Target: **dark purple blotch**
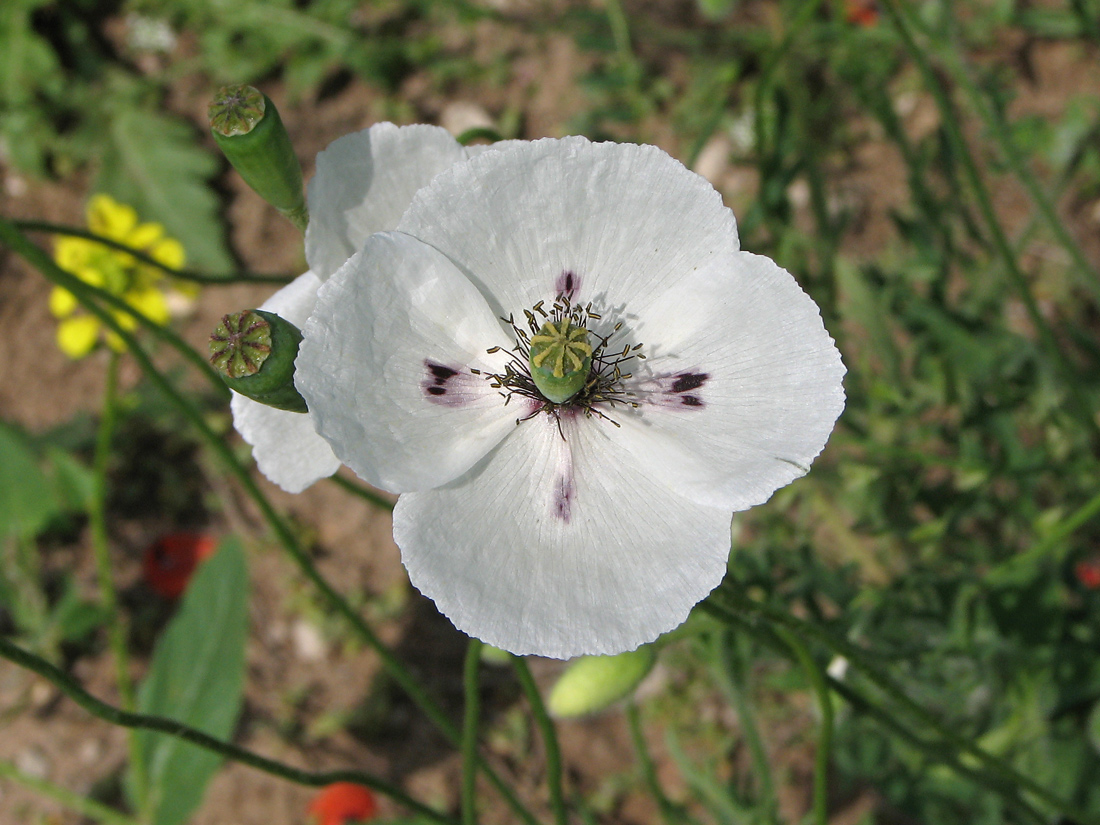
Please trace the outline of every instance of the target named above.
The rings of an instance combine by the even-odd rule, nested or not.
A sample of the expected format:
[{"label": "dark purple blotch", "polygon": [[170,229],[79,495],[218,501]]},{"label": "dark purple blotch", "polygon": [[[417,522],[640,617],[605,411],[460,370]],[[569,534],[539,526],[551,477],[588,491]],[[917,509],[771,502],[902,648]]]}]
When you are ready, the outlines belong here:
[{"label": "dark purple blotch", "polygon": [[571,270],[563,270],[556,280],[555,287],[556,293],[570,300],[573,298],[580,286],[580,276]]},{"label": "dark purple blotch", "polygon": [[667,408],[691,408],[698,409],[706,406],[701,393],[695,391],[700,390],[705,386],[710,377],[709,373],[698,371],[685,371],[679,373],[661,376],[648,382],[641,387],[646,402],[655,406]]},{"label": "dark purple blotch", "polygon": [[460,369],[425,360],[426,376],[421,383],[421,387],[429,401],[448,406],[459,406],[468,400],[464,393],[459,392],[462,374]]},{"label": "dark purple blotch", "polygon": [[571,517],[572,503],[575,493],[575,489],[571,476],[561,475],[556,479],[554,493],[554,516],[568,525]]}]

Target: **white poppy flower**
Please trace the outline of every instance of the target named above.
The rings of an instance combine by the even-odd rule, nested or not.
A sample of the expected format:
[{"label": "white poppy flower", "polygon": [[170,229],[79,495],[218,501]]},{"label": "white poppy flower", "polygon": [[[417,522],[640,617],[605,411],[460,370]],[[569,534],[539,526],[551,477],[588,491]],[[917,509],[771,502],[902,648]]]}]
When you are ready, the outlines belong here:
[{"label": "white poppy flower", "polygon": [[[656,147],[591,143],[581,137],[518,144],[487,152],[443,172],[418,193],[394,232],[377,233],[321,289],[297,359],[297,385],[333,452],[367,482],[401,495],[394,514],[394,536],[411,579],[461,630],[514,653],[564,657],[625,652],[676,626],[721,579],[728,563],[730,513],[764,502],[778,488],[809,471],[843,407],[843,364],[814,304],[789,274],[765,258],[740,251],[734,218],[711,186]],[[532,378],[532,369],[583,376],[576,395],[554,404]],[[557,351],[548,343],[557,333],[569,339]]]},{"label": "white poppy flower", "polygon": [[[372,233],[394,228],[416,192],[440,172],[467,157],[467,152],[445,129],[428,125],[396,126],[390,123],[381,123],[336,140],[317,156],[316,172],[308,187],[309,223],[305,239],[305,251],[310,270],[271,297],[260,308],[274,313],[301,327],[312,311],[319,285],[345,262]],[[231,404],[235,428],[253,448],[254,459],[265,476],[288,492],[298,493],[338,470],[340,463],[326,442],[315,433],[311,415],[270,408],[234,392]]]}]

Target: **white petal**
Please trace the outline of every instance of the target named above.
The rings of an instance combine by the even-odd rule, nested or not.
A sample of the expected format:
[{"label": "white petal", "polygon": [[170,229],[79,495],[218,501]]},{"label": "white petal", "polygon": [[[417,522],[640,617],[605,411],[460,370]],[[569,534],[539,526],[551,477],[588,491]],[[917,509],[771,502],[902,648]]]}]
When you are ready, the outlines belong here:
[{"label": "white petal", "polygon": [[554,298],[570,273],[576,282],[575,297],[580,303],[603,297],[612,302],[663,292],[669,281],[704,265],[713,257],[735,251],[738,247],[735,219],[710,184],[656,147],[626,144],[592,143],[580,136],[512,143],[485,152],[444,172],[418,193],[397,228],[431,243],[455,261],[477,283],[497,314],[519,313],[539,300]]},{"label": "white petal", "polygon": [[465,472],[508,433],[524,410],[504,405],[503,399],[484,376],[472,374],[470,368],[500,370],[505,355],[487,356],[486,349],[514,345],[475,288],[446,257],[430,246],[399,232],[376,233],[320,290],[317,307],[303,330],[304,338],[296,364],[296,385],[306,400],[317,427],[339,457],[368,483],[392,492],[426,489],[448,482]]},{"label": "white petal", "polygon": [[845,403],[842,382],[845,369],[815,305],[789,274],[765,257],[739,252],[691,274],[638,310],[629,341],[641,341],[648,359],[635,369],[641,404],[635,412],[612,414],[623,426],[610,437],[634,453],[644,470],[692,500],[739,511],[766,501],[776,489],[803,475],[824,446]]},{"label": "white petal", "polygon": [[[245,441],[253,446],[253,455],[261,472],[270,480],[288,492],[299,493],[321,478],[332,475],[341,466],[328,444],[315,432],[311,415],[275,409],[254,401],[234,392],[231,403],[234,425]],[[306,272],[271,296],[260,308],[272,312],[301,327],[313,310],[320,281],[312,272]]]},{"label": "white petal", "polygon": [[612,654],[632,649],[681,624],[692,607],[718,584],[725,571],[729,548],[729,513],[680,498],[637,467],[629,453],[616,449],[604,434],[612,425],[580,416],[562,419],[560,431],[551,417],[541,414],[519,425],[484,461],[458,480],[442,488],[401,496],[394,514],[394,535],[413,584],[432,600],[462,631],[515,653],[566,658],[583,654]]},{"label": "white petal", "polygon": [[340,137],[318,155],[316,172],[308,187],[309,223],[305,238],[306,256],[311,268],[324,280],[334,273],[374,232],[394,229],[416,191],[449,166],[466,158],[464,150],[448,132],[440,127],[421,124],[401,127],[388,123],[378,123],[366,130]]}]

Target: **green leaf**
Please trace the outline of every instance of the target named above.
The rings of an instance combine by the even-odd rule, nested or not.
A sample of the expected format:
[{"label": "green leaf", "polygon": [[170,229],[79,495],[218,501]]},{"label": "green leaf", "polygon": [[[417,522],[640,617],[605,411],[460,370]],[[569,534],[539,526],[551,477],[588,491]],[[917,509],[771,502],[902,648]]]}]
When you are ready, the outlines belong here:
[{"label": "green leaf", "polygon": [[[241,707],[244,675],[244,650],[247,633],[247,572],[242,548],[236,539],[226,539],[215,554],[198,568],[179,610],[156,647],[148,676],[141,686],[137,702],[140,713],[170,717],[224,740],[231,735]],[[220,764],[222,757],[173,737],[141,730],[137,735],[148,786],[148,806],[154,825],[182,825],[200,804],[206,786]]]},{"label": "green leaf", "polygon": [[59,513],[61,506],[52,486],[41,468],[38,458],[27,438],[9,425],[0,422],[0,538],[11,536],[30,538],[40,532],[53,517]]},{"label": "green leaf", "polygon": [[116,99],[116,106],[109,111],[101,163],[96,188],[135,208],[143,220],[161,222],[168,234],[183,242],[189,266],[210,271],[229,269],[232,264],[224,239],[217,198],[206,182],[218,169],[218,160],[198,146],[195,134],[187,124],[177,119],[128,106]]}]

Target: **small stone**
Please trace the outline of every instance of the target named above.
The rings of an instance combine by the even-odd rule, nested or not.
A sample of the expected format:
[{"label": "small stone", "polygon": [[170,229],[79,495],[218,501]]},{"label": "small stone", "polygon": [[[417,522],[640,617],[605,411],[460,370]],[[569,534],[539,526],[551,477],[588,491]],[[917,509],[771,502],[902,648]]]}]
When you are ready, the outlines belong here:
[{"label": "small stone", "polygon": [[693,170],[712,184],[718,187],[729,167],[729,159],[732,148],[729,138],[724,135],[718,134],[713,136],[705,143],[696,160]]},{"label": "small stone", "polygon": [[50,763],[45,753],[37,747],[32,747],[19,752],[15,758],[15,766],[22,773],[37,779],[47,779],[50,772]]},{"label": "small stone", "polygon": [[496,129],[492,118],[484,108],[477,104],[469,101],[455,101],[445,106],[440,117],[440,124],[456,137],[471,129],[480,128]]},{"label": "small stone", "polygon": [[291,631],[294,645],[298,657],[305,661],[320,661],[327,655],[327,645],[319,629],[314,625],[303,619],[299,619],[294,624]]}]

